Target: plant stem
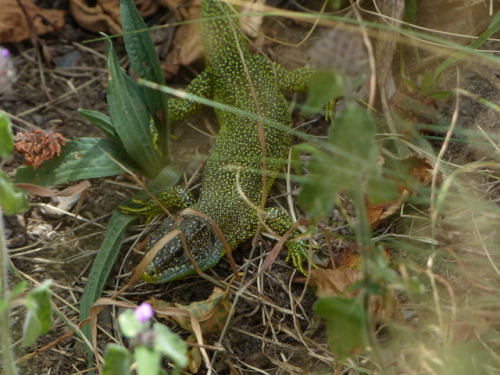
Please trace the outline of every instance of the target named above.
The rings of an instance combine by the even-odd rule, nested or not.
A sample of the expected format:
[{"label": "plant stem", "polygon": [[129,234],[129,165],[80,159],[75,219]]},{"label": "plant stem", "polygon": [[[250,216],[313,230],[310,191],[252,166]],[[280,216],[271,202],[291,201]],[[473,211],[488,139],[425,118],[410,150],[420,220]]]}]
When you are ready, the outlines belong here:
[{"label": "plant stem", "polygon": [[[365,199],[362,188],[353,193],[354,203],[356,209],[358,225],[356,229],[357,241],[361,245],[362,267],[365,283],[372,279],[371,272],[374,264],[376,264],[376,256],[374,246],[371,237],[371,230],[365,203]],[[370,313],[370,296],[371,294],[366,285],[360,289],[360,295],[366,315],[365,338],[368,344],[371,348],[371,352],[375,361],[378,365],[382,374],[388,373],[383,360],[378,343],[372,330],[375,325],[371,323],[373,318]],[[359,186],[363,186],[361,180]]]},{"label": "plant stem", "polygon": [[7,375],[17,375],[18,373],[14,363],[14,357],[11,348],[9,317],[10,313],[9,304],[7,300],[8,294],[8,279],[7,275],[8,267],[8,255],[4,237],[3,216],[2,210],[0,206],[0,298],[6,302],[6,307],[0,313],[0,348],[2,351],[3,365]]}]

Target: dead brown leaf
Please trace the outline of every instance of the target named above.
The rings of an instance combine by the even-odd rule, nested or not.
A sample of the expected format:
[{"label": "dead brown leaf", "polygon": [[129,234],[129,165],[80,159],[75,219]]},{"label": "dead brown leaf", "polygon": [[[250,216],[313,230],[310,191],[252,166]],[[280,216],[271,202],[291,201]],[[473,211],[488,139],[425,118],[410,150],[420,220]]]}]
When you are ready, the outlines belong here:
[{"label": "dead brown leaf", "polygon": [[310,286],[316,288],[316,292],[319,297],[334,296],[339,294],[352,297],[356,295],[356,291],[345,292],[345,289],[361,279],[362,274],[360,270],[356,270],[345,266],[343,266],[333,269],[319,269],[311,270],[308,282]]},{"label": "dead brown leaf", "polygon": [[[120,34],[122,31],[121,27],[120,8],[120,0],[99,0],[95,1],[83,0],[70,0],[70,12],[79,25],[91,31],[98,32],[104,32],[114,34]],[[158,11],[160,5],[154,0],[138,0],[134,1],[142,16],[147,17]]]},{"label": "dead brown leaf", "polygon": [[[201,36],[199,30],[199,22],[194,22],[181,25],[177,28],[175,33],[171,48],[163,65],[164,72],[167,78],[174,76],[178,73],[180,67],[189,65],[194,62],[202,58],[203,54],[203,50],[201,42]],[[181,2],[174,0],[161,0],[161,3],[176,12],[177,21],[192,21],[200,18],[201,6],[201,0],[196,0],[188,7],[183,7]]]},{"label": "dead brown leaf", "polygon": [[240,24],[241,28],[244,33],[252,38],[256,38],[258,35],[258,31],[261,27],[263,21],[263,17],[261,15],[255,16],[246,17],[245,15],[248,13],[256,13],[255,5],[265,6],[265,0],[254,0],[252,3],[248,2],[243,5],[240,12],[243,15],[240,19]]},{"label": "dead brown leaf", "polygon": [[[221,288],[215,288],[207,300],[194,302],[188,305],[184,305],[177,303],[171,303],[153,298],[147,302],[158,312],[158,316],[168,320],[177,322],[185,331],[193,332],[192,321],[194,317],[199,323],[203,334],[207,335],[221,332],[228,317],[231,306],[227,294]],[[159,313],[160,310],[167,307],[174,307],[183,309],[189,312],[190,317],[177,315],[175,316]]]},{"label": "dead brown leaf", "polygon": [[42,197],[69,197],[82,192],[86,190],[92,186],[88,180],[84,180],[77,184],[69,187],[59,192],[36,185],[27,183],[20,183],[16,184],[16,188],[22,189],[34,195]]},{"label": "dead brown leaf", "polygon": [[[372,229],[374,229],[383,222],[382,221],[399,211],[404,202],[413,192],[414,187],[404,181],[400,181],[398,188],[399,197],[397,200],[386,202],[382,202],[375,204],[366,203],[369,222]],[[417,155],[411,155],[401,161],[400,165],[403,173],[410,177],[414,184],[416,183],[420,185],[430,185],[432,178],[432,170],[433,168],[427,160]],[[441,176],[438,176],[438,184],[442,181]]]},{"label": "dead brown leaf", "polygon": [[[178,26],[175,33],[171,49],[163,65],[163,71],[167,78],[171,77],[176,75],[181,67],[190,65],[203,57],[203,50],[199,28],[199,22],[193,22]],[[186,8],[184,0],[159,0],[162,5],[176,12],[177,20],[182,22],[196,20],[200,18],[201,0],[195,0]],[[256,37],[262,21],[262,17],[256,16],[246,17],[242,15],[240,24],[243,32],[251,37]],[[254,12],[253,8],[249,6],[244,6],[241,10],[242,13],[249,13]],[[257,3],[263,3],[263,0],[258,0]]]},{"label": "dead brown leaf", "polygon": [[30,38],[30,26],[29,22],[32,22],[32,28],[36,35],[40,35],[53,32],[63,26],[64,20],[65,12],[61,10],[41,9],[34,4],[31,0],[20,0],[30,20],[27,19],[26,16],[16,0],[0,0],[0,42],[5,43],[13,43],[22,41]]}]

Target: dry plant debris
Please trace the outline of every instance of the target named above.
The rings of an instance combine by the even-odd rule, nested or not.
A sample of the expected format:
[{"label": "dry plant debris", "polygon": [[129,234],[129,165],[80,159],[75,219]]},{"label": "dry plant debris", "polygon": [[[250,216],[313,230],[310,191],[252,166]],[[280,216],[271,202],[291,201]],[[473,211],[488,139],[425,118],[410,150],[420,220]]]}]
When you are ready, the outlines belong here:
[{"label": "dry plant debris", "polygon": [[[70,0],[70,10],[72,15],[79,25],[89,30],[96,32],[102,32],[114,34],[121,34],[120,4],[120,0],[99,0],[95,1],[81,0]],[[144,18],[150,16],[159,10],[158,2],[154,0],[136,0],[135,3]]]},{"label": "dry plant debris", "polygon": [[45,132],[37,129],[27,132],[17,132],[17,141],[14,146],[16,150],[24,155],[25,160],[24,165],[31,165],[36,169],[44,162],[60,155],[61,151],[61,147],[66,143],[63,137],[60,133]]},{"label": "dry plant debris", "polygon": [[[202,332],[206,335],[220,333],[228,317],[231,306],[229,299],[229,295],[219,288],[214,288],[213,292],[206,300],[194,302],[187,305],[176,303],[172,303],[154,298],[147,301],[158,313],[158,316],[169,321],[174,321],[187,331],[193,332],[192,319],[196,319],[200,324]],[[173,315],[166,313],[162,313],[161,310],[170,307],[174,307],[183,309],[189,312],[189,316]]]},{"label": "dry plant debris", "polygon": [[31,29],[37,35],[42,35],[47,33],[51,33],[61,28],[64,24],[64,20],[65,12],[60,10],[46,9],[41,9],[30,0],[21,0],[19,3],[18,0],[0,0],[0,41],[3,43],[15,43],[31,38]]},{"label": "dry plant debris", "polygon": [[[416,193],[416,187],[402,181],[401,181],[397,187],[399,195],[397,200],[388,202],[370,203],[366,200],[368,219],[372,230],[376,229],[384,220],[397,213],[409,196]],[[429,186],[431,183],[432,177],[431,173],[432,167],[427,160],[417,155],[411,155],[399,161],[401,166],[406,166],[405,176],[409,177],[417,186]],[[439,181],[441,181],[441,174],[439,174]]]}]

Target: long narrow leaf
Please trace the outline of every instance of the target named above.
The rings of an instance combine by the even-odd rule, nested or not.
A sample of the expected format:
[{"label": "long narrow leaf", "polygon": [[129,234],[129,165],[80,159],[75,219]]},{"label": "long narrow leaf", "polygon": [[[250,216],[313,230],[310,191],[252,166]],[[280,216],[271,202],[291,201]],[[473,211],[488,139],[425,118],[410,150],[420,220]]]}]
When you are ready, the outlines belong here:
[{"label": "long narrow leaf", "polygon": [[143,90],[128,76],[121,70],[115,53],[110,41],[108,39],[106,43],[108,51],[108,67],[110,74],[108,97],[109,110],[113,126],[125,148],[127,153],[141,168],[143,172],[152,178],[160,171],[162,164],[160,156],[154,145],[150,127],[150,117],[144,103]]},{"label": "long narrow leaf", "polygon": [[81,138],[66,143],[62,150],[61,155],[42,164],[42,166],[36,169],[30,166],[18,168],[14,182],[19,183],[33,183],[42,186],[52,186],[68,182],[82,179],[103,177],[120,174],[124,172],[122,168],[114,161],[108,156],[110,156],[129,168],[134,169],[131,164],[127,156],[119,145],[109,140],[97,138]]},{"label": "long narrow leaf", "polygon": [[[129,59],[136,73],[142,78],[161,84],[165,84],[162,68],[149,32],[140,32],[148,28],[132,0],[122,0],[120,3],[120,11],[124,33],[123,37]],[[167,118],[167,96],[163,93],[153,89],[144,87],[144,92],[146,103],[153,118],[157,129],[159,140],[159,146],[163,155],[168,159],[168,136],[169,132]]]},{"label": "long narrow leaf", "polygon": [[115,131],[110,118],[106,115],[100,112],[96,111],[79,108],[77,111],[79,114],[91,122],[105,133],[109,138],[114,140],[119,141],[119,138]]},{"label": "long narrow leaf", "polygon": [[[114,265],[120,249],[123,237],[124,231],[128,224],[136,217],[123,214],[118,211],[114,211],[108,226],[104,240],[93,263],[83,295],[80,304],[80,322],[89,317],[91,305],[101,296],[104,286],[112,268]],[[91,341],[91,328],[88,323],[82,330],[86,337]],[[88,351],[90,357],[92,357],[92,352]]]}]

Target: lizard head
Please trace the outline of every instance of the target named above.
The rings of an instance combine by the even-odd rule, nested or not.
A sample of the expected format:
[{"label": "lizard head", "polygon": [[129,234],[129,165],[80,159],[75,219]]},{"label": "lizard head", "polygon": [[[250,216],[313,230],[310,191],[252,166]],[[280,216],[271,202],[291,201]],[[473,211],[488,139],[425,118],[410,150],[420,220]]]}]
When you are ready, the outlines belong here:
[{"label": "lizard head", "polygon": [[190,275],[197,273],[191,261],[186,255],[187,250],[203,272],[204,271],[216,265],[224,254],[224,249],[223,245],[215,233],[210,223],[206,220],[200,217],[193,215],[183,215],[176,218],[169,218],[161,224],[161,226],[154,231],[148,242],[147,248],[151,249],[156,243],[175,229],[179,229],[181,231],[185,241],[182,240],[181,235],[175,236],[160,249],[151,262],[142,276],[143,281],[153,283],[162,283],[178,279]]}]

